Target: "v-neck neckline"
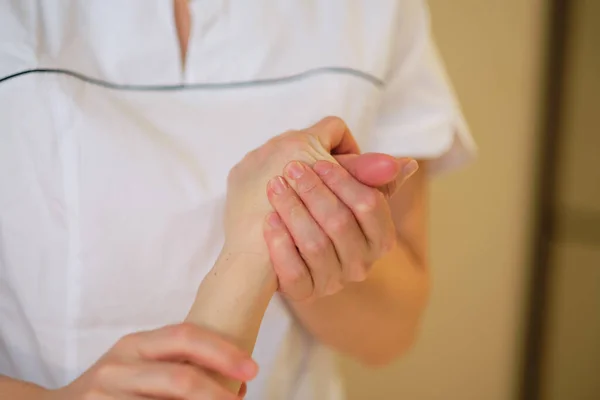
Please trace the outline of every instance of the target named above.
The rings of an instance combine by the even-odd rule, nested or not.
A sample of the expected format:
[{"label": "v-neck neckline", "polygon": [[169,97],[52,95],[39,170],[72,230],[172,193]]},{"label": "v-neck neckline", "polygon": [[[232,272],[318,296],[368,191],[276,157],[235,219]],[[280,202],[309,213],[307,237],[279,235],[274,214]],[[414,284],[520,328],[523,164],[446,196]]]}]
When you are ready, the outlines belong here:
[{"label": "v-neck neckline", "polygon": [[174,20],[180,52],[180,63],[182,72],[184,72],[186,68],[187,55],[189,50],[189,45],[191,33],[191,28],[192,24],[190,4],[189,0],[173,0],[173,12]]}]

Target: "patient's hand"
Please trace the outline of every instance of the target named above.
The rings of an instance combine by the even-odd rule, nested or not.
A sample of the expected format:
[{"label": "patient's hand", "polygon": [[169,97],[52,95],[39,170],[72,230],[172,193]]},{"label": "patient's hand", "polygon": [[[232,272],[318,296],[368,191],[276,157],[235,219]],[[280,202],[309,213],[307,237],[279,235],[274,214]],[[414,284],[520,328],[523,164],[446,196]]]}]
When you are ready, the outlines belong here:
[{"label": "patient's hand", "polygon": [[265,193],[265,189],[272,178],[279,176],[286,165],[292,161],[299,161],[311,165],[320,160],[336,162],[332,154],[358,154],[358,147],[343,121],[334,117],[327,117],[311,127],[304,130],[287,132],[275,137],[257,149],[250,152],[229,172],[225,218],[225,248],[231,253],[251,253],[268,256],[268,251],[263,236],[263,223],[267,214],[273,210]]},{"label": "patient's hand", "polygon": [[[263,236],[264,219],[276,206],[284,208],[283,199],[294,200],[289,196],[277,197],[277,189],[286,189],[291,185],[304,201],[310,203],[309,209],[294,208],[299,214],[295,216],[288,215],[294,210],[289,210],[285,217],[297,217],[295,221],[307,220],[300,215],[309,215],[308,210],[316,217],[318,223],[325,224],[327,217],[344,218],[344,223],[348,222],[354,233],[361,227],[368,230],[356,243],[357,248],[366,241],[372,244],[368,255],[369,259],[377,258],[393,239],[393,227],[388,218],[384,194],[390,195],[398,176],[403,176],[403,168],[412,160],[395,158],[382,154],[371,154],[358,156],[359,148],[344,122],[338,118],[329,117],[302,131],[289,131],[274,138],[245,156],[231,171],[228,178],[227,201],[225,219],[226,250],[233,253],[251,253],[265,257],[268,252]],[[330,174],[323,173],[319,179],[312,170],[296,181],[291,175],[292,166],[315,167],[317,172],[332,166]],[[363,274],[355,268],[348,280],[358,280]],[[352,245],[351,235],[346,235],[345,245]],[[314,212],[329,213],[335,211],[333,215],[315,215]],[[285,218],[289,228],[293,228],[290,218]],[[317,255],[325,261],[325,251]],[[329,289],[319,288],[317,292],[321,294]],[[313,239],[328,240],[314,235]],[[297,245],[306,243],[306,241],[297,241]],[[371,209],[362,212],[366,205]],[[269,199],[265,194],[265,188],[269,195]],[[356,218],[358,222],[350,223]]]}]

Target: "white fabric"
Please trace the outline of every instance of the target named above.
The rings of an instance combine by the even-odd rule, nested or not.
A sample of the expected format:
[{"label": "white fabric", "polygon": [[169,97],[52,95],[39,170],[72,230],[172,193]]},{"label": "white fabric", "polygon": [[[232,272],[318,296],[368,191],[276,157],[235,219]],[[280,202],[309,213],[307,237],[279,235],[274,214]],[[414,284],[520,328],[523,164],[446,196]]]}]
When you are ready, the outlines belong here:
[{"label": "white fabric", "polygon": [[[425,4],[418,0],[320,0],[191,1],[192,24],[187,63],[182,69],[171,0],[0,0],[0,78],[30,69],[62,69],[83,75],[76,77],[56,72],[35,72],[0,81],[0,373],[55,388],[69,382],[86,369],[122,335],[183,320],[200,281],[212,265],[223,239],[221,219],[227,171],[247,152],[284,130],[306,127],[328,114],[343,117],[365,151],[380,151],[431,159],[436,171],[460,163],[473,149],[471,139],[430,44]],[[275,297],[266,313],[254,355],[261,367],[260,375],[249,387],[248,400],[314,400],[343,398],[330,351],[316,344],[292,319],[281,300]],[[127,86],[107,89],[106,84]]]}]

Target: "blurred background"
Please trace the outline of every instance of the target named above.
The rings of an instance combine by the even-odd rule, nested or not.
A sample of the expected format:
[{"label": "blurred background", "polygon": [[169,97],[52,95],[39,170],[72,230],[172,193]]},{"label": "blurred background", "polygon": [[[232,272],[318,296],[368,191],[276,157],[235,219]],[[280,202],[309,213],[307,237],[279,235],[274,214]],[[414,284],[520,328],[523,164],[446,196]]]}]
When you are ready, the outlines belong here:
[{"label": "blurred background", "polygon": [[600,157],[600,0],[429,0],[434,35],[480,150],[478,161],[463,171],[436,179],[431,188],[431,230],[434,291],[419,343],[409,355],[392,367],[376,371],[365,370],[348,360],[342,360],[350,400],[377,399],[577,400],[600,399],[600,168],[596,162]]}]

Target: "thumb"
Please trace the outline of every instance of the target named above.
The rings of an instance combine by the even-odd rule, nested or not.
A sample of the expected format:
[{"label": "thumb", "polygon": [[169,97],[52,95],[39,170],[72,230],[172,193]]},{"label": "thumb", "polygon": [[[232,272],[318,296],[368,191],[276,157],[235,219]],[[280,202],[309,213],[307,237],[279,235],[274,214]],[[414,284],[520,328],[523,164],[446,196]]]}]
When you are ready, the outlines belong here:
[{"label": "thumb", "polygon": [[358,154],[360,151],[358,145],[346,124],[343,120],[337,117],[326,117],[315,124],[306,130],[308,133],[313,135],[320,143],[328,153],[335,154]]},{"label": "thumb", "polygon": [[361,155],[354,154],[338,155],[334,156],[338,163],[360,182],[368,186],[379,188],[384,194],[391,196],[395,191],[397,186],[399,186],[414,173],[418,169],[418,165],[416,161],[410,158],[396,158],[385,154],[377,153],[366,153]]}]

